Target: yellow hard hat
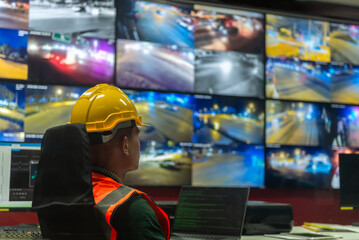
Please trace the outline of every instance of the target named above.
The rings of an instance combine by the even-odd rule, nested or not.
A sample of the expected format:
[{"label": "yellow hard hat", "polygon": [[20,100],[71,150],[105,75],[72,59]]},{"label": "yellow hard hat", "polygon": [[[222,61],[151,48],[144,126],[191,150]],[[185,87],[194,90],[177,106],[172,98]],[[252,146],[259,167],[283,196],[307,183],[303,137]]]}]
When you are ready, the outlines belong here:
[{"label": "yellow hard hat", "polygon": [[117,87],[106,84],[99,84],[84,92],[76,102],[72,111],[70,123],[82,123],[86,125],[87,132],[97,132],[110,131],[121,122],[134,120],[137,126],[151,126],[142,122],[142,116],[138,114],[135,105],[123,91]]}]

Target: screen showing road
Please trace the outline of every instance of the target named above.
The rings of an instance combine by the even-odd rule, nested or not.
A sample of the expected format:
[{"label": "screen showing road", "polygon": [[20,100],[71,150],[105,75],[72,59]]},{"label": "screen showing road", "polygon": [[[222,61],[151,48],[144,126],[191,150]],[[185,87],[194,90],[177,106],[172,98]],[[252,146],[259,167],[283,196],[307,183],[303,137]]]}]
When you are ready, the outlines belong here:
[{"label": "screen showing road", "polygon": [[124,40],[118,39],[117,42],[116,79],[116,84],[121,87],[167,90],[186,92],[193,92],[194,84],[194,53],[192,48],[182,48],[175,45],[164,45],[147,42],[142,42],[130,40]]},{"label": "screen showing road", "polygon": [[115,38],[115,21],[116,11],[113,5],[115,1],[111,0],[92,1],[80,0],[30,0],[29,26],[30,30],[49,32],[54,32],[70,34],[77,36],[83,36],[99,38]]},{"label": "screen showing road", "polygon": [[114,40],[102,39],[86,37],[75,37],[71,35],[55,33],[31,31],[29,38],[29,45],[28,49],[29,55],[29,80],[38,83],[69,84],[79,84],[86,85],[100,83],[108,83],[112,84],[114,81],[114,61],[115,55],[114,44]]},{"label": "screen showing road", "polygon": [[153,42],[168,45],[176,45],[182,47],[194,48],[194,17],[190,14],[193,10],[193,6],[189,4],[174,3],[170,5],[161,3],[132,0],[123,0],[119,2],[117,18],[117,34],[118,38]]},{"label": "screen showing road", "polygon": [[258,145],[237,144],[225,145],[198,144],[194,144],[192,171],[192,185],[199,186],[241,186],[260,187],[264,186],[264,172],[265,168],[264,159],[264,145]]},{"label": "screen showing road", "polygon": [[266,103],[266,144],[273,144],[295,145],[306,146],[316,146],[327,145],[329,140],[331,115],[330,114],[329,106],[317,103],[291,102],[267,100]]},{"label": "screen showing road", "polygon": [[349,63],[359,65],[359,25],[349,25],[345,24],[331,23],[330,26],[329,44],[331,53],[331,58],[333,62]]},{"label": "screen showing road", "polygon": [[322,147],[296,146],[273,145],[268,147],[266,153],[266,187],[309,188],[325,188],[327,189],[331,187],[331,181],[332,167],[330,147],[320,148]]},{"label": "screen showing road", "polygon": [[[151,141],[141,141],[141,152],[139,168],[137,170],[127,173],[124,183],[131,186],[172,186],[191,185],[192,154],[191,143],[176,143],[172,141],[163,142]],[[140,135],[146,130],[142,127]]]},{"label": "screen showing road", "polygon": [[0,78],[12,79],[23,80],[27,80],[28,76],[28,69],[27,60],[28,56],[27,52],[28,38],[28,31],[23,30],[5,29],[0,29]]},{"label": "screen showing road", "polygon": [[211,50],[195,49],[195,92],[202,93],[216,94],[237,96],[258,97],[263,97],[263,87],[264,83],[263,78],[263,56],[259,54],[253,54],[228,51],[217,51]]},{"label": "screen showing road", "polygon": [[141,129],[140,139],[143,141],[152,141],[165,142],[169,141],[180,142],[191,142],[192,140],[193,124],[192,126],[193,102],[191,95],[172,93],[166,93],[146,91],[137,91],[125,90],[125,92],[128,96],[135,104],[138,112],[143,116],[144,122],[149,124],[152,126]]},{"label": "screen showing road", "polygon": [[264,107],[263,102],[256,99],[251,100],[247,99],[240,99],[233,97],[201,95],[195,95],[194,110],[194,124],[193,143],[210,143],[224,145],[228,145],[234,143],[241,144],[263,144],[264,140]]},{"label": "screen showing road", "polygon": [[28,84],[26,88],[25,118],[25,137],[27,142],[41,142],[43,135],[48,128],[60,125],[66,124],[70,119],[72,109],[76,101],[87,88],[55,85],[32,85]]},{"label": "screen showing road", "polygon": [[223,8],[200,5],[195,5],[194,7],[196,11],[192,14],[195,15],[195,47],[209,50],[232,51],[237,51],[249,53],[264,53],[263,43],[264,45],[264,27],[263,25],[264,15],[260,13],[229,9],[230,8]]},{"label": "screen showing road", "polygon": [[331,78],[330,65],[326,63],[312,62],[309,61],[295,60],[287,58],[267,58],[266,69],[266,97],[270,98],[294,100],[317,101],[329,102],[331,95]]},{"label": "screen showing road", "polygon": [[332,74],[331,85],[331,96],[332,102],[340,103],[355,104],[359,103],[359,66],[350,64],[332,64],[331,67]]},{"label": "screen showing road", "polygon": [[0,28],[6,28],[17,29],[28,30],[29,24],[29,0],[23,0],[19,1],[11,0],[13,1],[4,0],[0,0]]},{"label": "screen showing road", "polygon": [[266,14],[266,55],[273,57],[281,57],[298,58],[302,60],[311,61],[330,62],[330,50],[328,42],[329,30],[329,22],[319,21],[307,19],[273,15],[271,14]]},{"label": "screen showing road", "polygon": [[359,131],[358,127],[359,121],[359,106],[352,106],[344,105],[332,104],[332,111],[333,116],[331,122],[331,129],[330,142],[332,146],[343,147],[359,147]]}]

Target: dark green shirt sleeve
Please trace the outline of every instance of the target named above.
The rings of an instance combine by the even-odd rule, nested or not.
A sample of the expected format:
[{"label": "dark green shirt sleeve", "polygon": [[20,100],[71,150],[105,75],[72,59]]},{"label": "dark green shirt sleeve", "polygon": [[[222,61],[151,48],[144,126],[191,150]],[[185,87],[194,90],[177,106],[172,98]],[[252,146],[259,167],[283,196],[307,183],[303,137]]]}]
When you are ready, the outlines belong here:
[{"label": "dark green shirt sleeve", "polygon": [[117,233],[117,240],[166,240],[164,235],[161,227],[157,220],[157,218],[154,211],[147,202],[147,201],[140,196],[136,196],[124,205],[115,210],[114,214],[111,220],[112,226],[116,229]]}]

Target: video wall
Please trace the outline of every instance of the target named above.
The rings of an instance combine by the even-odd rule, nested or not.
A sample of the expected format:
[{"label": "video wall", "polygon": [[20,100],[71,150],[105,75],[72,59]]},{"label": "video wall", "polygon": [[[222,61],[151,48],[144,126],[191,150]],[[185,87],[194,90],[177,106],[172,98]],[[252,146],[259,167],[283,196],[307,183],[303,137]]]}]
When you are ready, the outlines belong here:
[{"label": "video wall", "polygon": [[214,5],[132,0],[110,1],[60,1],[52,0],[0,1],[0,11],[6,16],[0,22],[0,141],[7,143],[40,143],[46,129],[69,121],[72,108],[79,96],[90,87],[101,82],[119,86],[132,99],[145,122],[152,125],[141,129],[141,157],[139,169],[127,174],[125,183],[132,186],[172,186],[191,185],[309,188],[339,188],[338,154],[359,152],[359,25],[249,11]]}]

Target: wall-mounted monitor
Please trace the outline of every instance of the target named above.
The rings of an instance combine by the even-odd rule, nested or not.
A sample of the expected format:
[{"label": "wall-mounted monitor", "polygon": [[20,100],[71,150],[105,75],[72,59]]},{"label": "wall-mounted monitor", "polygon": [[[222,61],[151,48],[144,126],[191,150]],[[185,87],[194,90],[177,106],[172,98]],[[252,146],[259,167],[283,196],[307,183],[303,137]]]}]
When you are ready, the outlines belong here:
[{"label": "wall-mounted monitor", "polygon": [[194,18],[191,14],[194,5],[182,3],[174,3],[166,4],[146,1],[128,0],[123,0],[118,2],[117,11],[117,36],[122,39],[128,39],[140,41],[146,41],[168,45],[176,45],[182,47],[194,48]]},{"label": "wall-mounted monitor", "polygon": [[26,142],[40,142],[46,130],[52,127],[65,124],[70,121],[71,111],[76,101],[87,88],[53,85],[34,85],[28,84],[26,88],[25,118],[25,136]]},{"label": "wall-mounted monitor", "polygon": [[313,147],[305,146],[292,146],[268,145],[266,153],[266,187],[309,188],[325,188],[327,189],[331,187],[331,181],[332,165],[330,148]]},{"label": "wall-mounted monitor", "polygon": [[145,141],[150,141],[165,142],[170,141],[177,142],[191,142],[193,129],[192,120],[193,108],[193,101],[191,95],[172,93],[166,93],[147,91],[140,91],[124,90],[124,91],[136,106],[138,112],[142,117],[144,122],[152,126],[141,128],[140,140]]},{"label": "wall-mounted monitor", "polygon": [[55,0],[57,1],[49,0],[30,0],[29,26],[30,30],[49,32],[54,32],[70,34],[77,36],[84,36],[100,38],[108,38],[115,39],[115,21],[116,11],[114,7],[114,1],[110,0],[98,1],[65,1]]},{"label": "wall-mounted monitor", "polygon": [[209,143],[221,145],[238,144],[263,144],[264,140],[264,102],[256,99],[243,99],[235,97],[202,95],[195,95],[193,119],[194,123],[193,143]]},{"label": "wall-mounted monitor", "polygon": [[194,144],[193,154],[192,175],[192,185],[201,186],[241,186],[260,187],[264,186],[264,145],[258,145],[237,144],[225,145],[198,144]]},{"label": "wall-mounted monitor", "polygon": [[342,24],[336,23],[331,23],[330,26],[329,44],[331,52],[331,59],[333,62],[337,62],[351,64],[359,65],[359,26],[357,25]]},{"label": "wall-mounted monitor", "polygon": [[[141,141],[141,153],[139,167],[137,170],[127,173],[124,183],[133,186],[172,186],[191,185],[191,175],[192,157],[191,144],[177,143],[170,141],[165,142],[151,141]],[[142,127],[140,135],[144,129]]]},{"label": "wall-mounted monitor", "polygon": [[359,148],[339,147],[332,147],[332,169],[331,178],[332,176],[331,183],[331,187],[335,189],[339,189],[340,188],[339,163],[339,154],[359,154]]},{"label": "wall-mounted monitor", "polygon": [[331,96],[332,102],[340,103],[355,104],[359,104],[359,65],[345,64],[332,64],[331,67],[332,76],[331,85]]},{"label": "wall-mounted monitor", "polygon": [[1,15],[0,28],[4,28],[19,29],[27,30],[29,26],[29,0],[15,1],[1,1],[0,4],[0,11]]},{"label": "wall-mounted monitor", "polygon": [[27,50],[28,38],[28,31],[23,30],[7,29],[0,29],[0,78],[15,79],[22,80],[26,80],[28,76],[28,64],[27,66],[28,58]]},{"label": "wall-mounted monitor", "polygon": [[347,105],[331,104],[332,112],[331,129],[330,142],[332,146],[339,147],[359,147],[359,127],[358,129],[359,121],[359,106],[351,106]]},{"label": "wall-mounted monitor", "polygon": [[264,83],[263,78],[263,56],[259,54],[253,54],[228,51],[219,51],[199,49],[195,49],[195,84],[194,91],[200,93],[204,93],[236,96],[257,97],[263,97],[263,87]]},{"label": "wall-mounted monitor", "polygon": [[25,140],[24,135],[25,101],[25,84],[20,84],[1,82],[0,85],[0,141],[13,142],[22,142]]},{"label": "wall-mounted monitor", "polygon": [[0,163],[0,172],[2,173],[0,176],[0,208],[26,208],[31,209],[33,191],[34,181],[37,175],[37,167],[40,157],[40,144],[22,143],[0,143],[0,152],[1,156]]},{"label": "wall-mounted monitor", "polygon": [[87,85],[101,83],[108,83],[112,84],[114,81],[114,40],[103,39],[87,37],[82,37],[57,33],[30,31],[28,48],[29,58],[29,79],[31,82],[42,83]]},{"label": "wall-mounted monitor", "polygon": [[155,89],[171,91],[192,92],[194,87],[194,53],[192,48],[182,48],[175,45],[164,45],[147,42],[141,42],[130,40],[125,40],[117,39],[116,83],[118,86],[126,88],[134,88]]},{"label": "wall-mounted monitor", "polygon": [[201,5],[194,5],[195,10],[195,47],[210,50],[233,51],[237,51],[249,53],[263,53],[264,51],[263,47],[264,35],[264,15],[260,13],[238,10]]},{"label": "wall-mounted monitor", "polygon": [[297,145],[302,146],[315,146],[326,145],[329,136],[331,116],[329,107],[325,104],[313,103],[266,100],[266,143],[269,144]]},{"label": "wall-mounted monitor", "polygon": [[283,16],[268,14],[266,16],[266,55],[272,57],[279,57],[298,58],[302,60],[311,61],[330,62],[330,50],[328,41],[329,31],[329,22]]},{"label": "wall-mounted monitor", "polygon": [[267,58],[266,67],[266,98],[283,99],[307,101],[320,101],[329,102],[331,95],[331,78],[330,65],[317,62],[305,61],[281,57],[282,58]]}]

